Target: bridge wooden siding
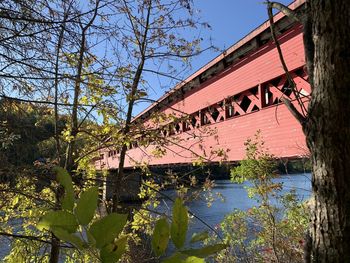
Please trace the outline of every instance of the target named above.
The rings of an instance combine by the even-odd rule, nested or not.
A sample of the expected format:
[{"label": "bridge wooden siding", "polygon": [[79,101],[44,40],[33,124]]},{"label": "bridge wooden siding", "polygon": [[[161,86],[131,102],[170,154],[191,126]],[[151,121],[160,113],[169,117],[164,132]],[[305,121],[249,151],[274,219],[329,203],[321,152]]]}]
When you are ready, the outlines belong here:
[{"label": "bridge wooden siding", "polygon": [[[163,145],[166,152],[160,159],[152,155],[156,145],[151,144],[146,147],[135,147],[127,151],[126,167],[131,167],[138,163],[146,163],[150,165],[181,164],[194,162],[201,155],[205,161],[218,161],[222,158],[215,155],[219,150],[223,150],[226,156],[226,161],[237,161],[243,159],[245,154],[244,142],[259,129],[269,149],[276,157],[287,158],[303,157],[308,152],[300,125],[279,100],[283,94],[288,97],[298,106],[293,95],[288,87],[275,45],[271,40],[266,43],[261,43],[264,35],[268,34],[269,26],[267,22],[232,47],[228,54],[236,54],[245,44],[256,45],[253,49],[238,57],[229,66],[220,64],[228,55],[221,55],[172,91],[161,98],[158,104],[154,104],[138,116],[135,120],[141,120],[144,124],[145,129],[153,129],[157,127],[161,136],[176,140]],[[301,25],[290,22],[281,14],[277,14],[274,20],[279,22],[282,33],[278,38],[288,67],[297,85],[299,92],[306,97],[302,100],[306,103],[311,92],[304,69],[305,64]],[[150,118],[153,112],[161,112],[167,114],[173,114],[179,117],[190,116],[185,120],[169,123],[160,127],[158,123],[153,123]],[[97,164],[112,169],[118,167],[118,150],[112,149],[106,149],[101,160]],[[291,5],[292,9],[299,8],[304,1],[296,1]],[[216,67],[216,72],[210,73],[212,67]]]}]

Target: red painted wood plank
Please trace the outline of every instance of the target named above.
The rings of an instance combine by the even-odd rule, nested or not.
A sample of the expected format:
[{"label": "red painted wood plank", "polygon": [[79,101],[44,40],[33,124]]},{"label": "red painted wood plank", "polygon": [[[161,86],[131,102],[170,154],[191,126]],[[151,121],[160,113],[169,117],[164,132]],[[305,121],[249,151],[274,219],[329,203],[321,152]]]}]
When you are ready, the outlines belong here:
[{"label": "red painted wood plank", "polygon": [[[127,151],[126,167],[131,167],[138,163],[147,163],[151,165],[186,163],[191,163],[201,155],[211,161],[220,161],[219,157],[214,157],[213,152],[225,149],[228,161],[236,161],[244,158],[245,150],[244,142],[259,129],[262,133],[266,145],[273,154],[279,157],[289,157],[302,156],[307,153],[305,139],[300,125],[288,111],[284,105],[277,105],[267,106],[262,102],[264,94],[264,87],[267,87],[269,82],[283,75],[283,70],[280,64],[278,53],[270,42],[235,64],[228,70],[224,71],[187,94],[183,100],[175,102],[162,112],[167,114],[182,115],[170,108],[171,107],[195,117],[196,123],[193,127],[190,120],[188,132],[175,131],[175,124],[170,128],[179,140],[170,142],[164,145],[167,151],[163,157],[155,158],[152,154],[156,146],[152,144],[146,147],[135,148]],[[292,71],[301,68],[305,65],[301,26],[295,26],[279,38],[284,41],[281,45],[288,67]],[[231,102],[234,106],[234,112],[238,112],[242,116],[235,116],[216,123],[210,113],[201,110],[208,109],[208,105],[218,109],[219,113],[218,121],[226,112],[216,104],[231,96],[235,95],[239,96],[238,100]],[[298,89],[303,90],[307,93],[311,92],[305,74],[301,77],[293,73]],[[105,152],[103,161],[106,167],[117,168],[119,160],[117,156],[109,156]],[[202,122],[199,114],[206,115],[211,124],[200,128],[196,126]],[[251,103],[245,111],[239,105],[245,96],[249,97]],[[280,90],[271,87],[273,98],[279,98],[282,94]],[[154,124],[150,120],[145,122],[145,129],[159,127],[159,124]],[[210,136],[200,132],[205,129],[215,130],[217,132]],[[253,95],[249,89],[259,86],[257,95]],[[255,104],[259,107],[259,111],[249,113]],[[277,88],[282,89],[284,81],[283,77]],[[176,137],[172,136],[169,140]]]}]

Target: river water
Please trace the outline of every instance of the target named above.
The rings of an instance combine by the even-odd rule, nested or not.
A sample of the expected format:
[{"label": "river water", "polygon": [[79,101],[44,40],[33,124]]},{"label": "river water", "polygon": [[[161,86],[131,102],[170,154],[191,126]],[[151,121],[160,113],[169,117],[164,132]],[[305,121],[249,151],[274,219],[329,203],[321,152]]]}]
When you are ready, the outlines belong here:
[{"label": "river water", "polygon": [[[236,210],[234,209],[246,210],[257,204],[256,202],[248,197],[245,187],[249,185],[248,183],[240,184],[235,184],[228,180],[219,180],[215,182],[215,186],[213,189],[213,197],[218,193],[222,195],[225,201],[222,201],[218,199],[213,202],[211,207],[209,209],[205,200],[196,200],[186,204],[189,209],[193,213],[207,224],[214,228],[224,219],[225,215]],[[309,198],[311,194],[311,174],[307,173],[301,174],[283,175],[276,179],[275,181],[283,184],[283,188],[282,193],[295,189],[297,196],[301,202]],[[201,232],[206,230],[210,231],[207,226],[193,217],[189,226],[188,239],[195,233]],[[158,211],[166,212],[170,210],[172,206],[171,200],[163,199]],[[173,198],[176,195],[174,190],[168,190],[163,193]]]},{"label": "river water", "polygon": [[[223,220],[225,215],[237,209],[246,210],[255,205],[256,205],[256,202],[248,197],[245,188],[248,184],[247,183],[241,184],[235,184],[227,180],[220,180],[215,181],[215,185],[212,191],[214,198],[218,194],[222,195],[224,202],[217,198],[213,203],[209,209],[205,200],[196,200],[186,204],[190,211],[213,228]],[[284,175],[274,180],[277,182],[283,183],[283,191],[288,191],[294,188],[300,200],[301,201],[308,199],[311,194],[311,174],[305,173],[303,174]],[[188,233],[188,238],[194,233],[203,232],[201,231],[209,230],[207,226],[195,218],[192,217]],[[165,197],[158,208],[158,211],[171,213],[172,203],[168,200]],[[9,241],[2,239],[0,242],[0,261],[6,254],[9,248]],[[174,190],[167,190],[162,192],[170,197],[174,198],[176,194]],[[174,249],[170,246],[168,252]]]}]

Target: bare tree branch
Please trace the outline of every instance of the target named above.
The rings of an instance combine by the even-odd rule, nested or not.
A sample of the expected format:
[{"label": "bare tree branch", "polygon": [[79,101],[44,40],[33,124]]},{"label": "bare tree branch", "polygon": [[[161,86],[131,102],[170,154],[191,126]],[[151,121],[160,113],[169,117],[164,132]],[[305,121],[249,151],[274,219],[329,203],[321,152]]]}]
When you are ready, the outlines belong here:
[{"label": "bare tree branch", "polygon": [[[277,49],[282,66],[287,78],[290,87],[296,99],[297,100],[302,112],[302,114],[293,106],[292,108],[291,105],[291,101],[286,98],[283,100],[287,107],[295,117],[298,116],[297,119],[300,123],[303,126],[306,120],[305,115],[306,117],[307,110],[300,97],[295,83],[289,71],[283,56],[283,54],[279,43],[275,32],[275,25],[273,19],[272,7],[269,4],[267,8],[268,9],[268,13],[270,25],[271,33],[272,37]],[[288,105],[286,104],[287,100],[288,100],[290,104]]]},{"label": "bare tree branch", "polygon": [[[15,101],[29,103],[40,104],[55,105],[55,102],[48,101],[44,100],[37,100],[23,99],[19,98],[11,97],[4,95],[0,95],[0,97],[5,99]],[[61,103],[57,102],[57,105],[61,106],[65,106],[69,107],[73,106],[73,104],[67,103]],[[96,105],[88,104],[79,104],[80,107],[96,107]]]},{"label": "bare tree branch", "polygon": [[295,107],[290,100],[284,97],[282,97],[281,100],[292,114],[302,125],[303,126],[306,121],[306,119]]},{"label": "bare tree branch", "polygon": [[293,19],[297,22],[302,22],[302,17],[298,15],[295,11],[289,8],[289,7],[282,4],[278,2],[274,2],[266,1],[268,2],[264,2],[264,4],[267,4],[268,8],[274,8],[280,11],[287,16]]},{"label": "bare tree branch", "polygon": [[[21,239],[25,239],[29,240],[36,241],[44,243],[49,244],[51,245],[51,241],[46,240],[41,238],[42,237],[26,235],[13,234],[5,232],[0,232],[0,236],[5,236],[13,238]],[[59,247],[66,248],[74,248],[76,247],[64,245],[62,245]]]}]

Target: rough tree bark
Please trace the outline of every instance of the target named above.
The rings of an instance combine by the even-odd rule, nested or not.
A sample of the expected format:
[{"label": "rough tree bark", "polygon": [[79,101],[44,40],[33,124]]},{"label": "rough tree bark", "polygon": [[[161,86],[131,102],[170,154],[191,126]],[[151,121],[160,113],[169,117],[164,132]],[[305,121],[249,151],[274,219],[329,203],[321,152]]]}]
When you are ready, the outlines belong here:
[{"label": "rough tree bark", "polygon": [[313,165],[313,175],[312,182],[313,194],[311,202],[311,211],[310,234],[307,238],[307,242],[305,254],[305,262],[350,262],[350,127],[350,44],[350,3],[346,0],[305,0],[305,7],[306,11],[303,17],[299,17],[291,10],[279,3],[267,2],[268,6],[272,33],[273,25],[271,8],[276,8],[294,19],[303,23],[304,27],[304,42],[307,68],[309,76],[309,81],[312,88],[312,94],[306,118],[301,115],[288,101],[284,101],[287,107],[302,125],[310,152]]},{"label": "rough tree bark", "polygon": [[350,25],[350,4],[348,0],[308,0],[307,4],[310,12],[308,12],[314,50],[312,56],[306,58],[313,63],[312,81],[313,89],[312,96],[308,111],[308,117],[304,127],[308,146],[311,152],[313,167],[313,177],[312,181],[313,193],[313,206],[311,220],[311,262],[350,262],[350,121],[350,35],[349,31]]}]

